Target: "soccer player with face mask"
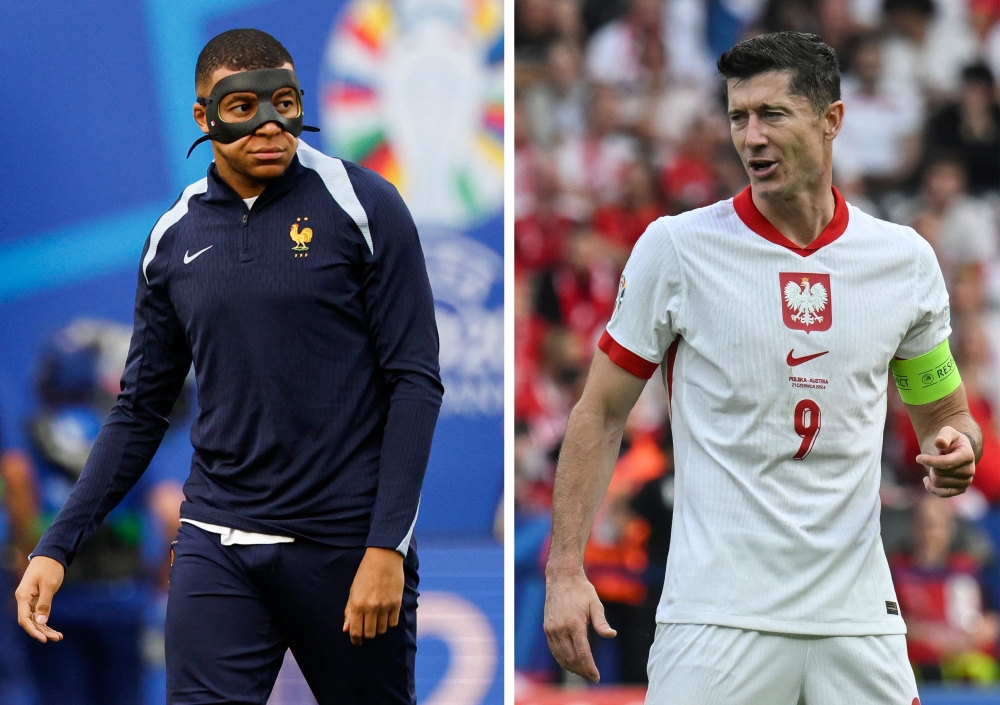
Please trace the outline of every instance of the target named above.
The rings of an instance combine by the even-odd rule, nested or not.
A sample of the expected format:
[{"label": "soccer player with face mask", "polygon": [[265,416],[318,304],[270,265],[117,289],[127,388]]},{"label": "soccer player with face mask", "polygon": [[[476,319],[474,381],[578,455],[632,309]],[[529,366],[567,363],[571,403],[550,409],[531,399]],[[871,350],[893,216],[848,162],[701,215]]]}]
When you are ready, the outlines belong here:
[{"label": "soccer player with face mask", "polygon": [[297,138],[304,127],[300,91],[290,54],[272,36],[248,28],[222,33],[208,43],[197,60],[195,121],[210,140],[215,158],[205,178],[189,186],[155,225],[143,249],[136,296],[135,323],[121,394],[68,501],[37,546],[16,593],[20,625],[39,642],[58,641],[63,637],[49,622],[54,596],[74,555],[145,470],[166,431],[166,419],[193,361],[200,409],[191,434],[194,451],[172,559],[166,626],[167,687],[169,704],[266,703],[287,649],[291,649],[318,703],[413,703],[416,638],[417,555],[412,532],[442,393],[432,295],[415,225],[395,188],[372,171],[322,154]]},{"label": "soccer player with face mask", "polygon": [[880,538],[878,489],[887,388],[891,371],[921,443],[926,489],[941,498],[961,494],[970,484],[983,445],[950,351],[949,300],[934,252],[913,230],[876,219],[848,204],[832,185],[832,146],[844,120],[837,55],[815,35],[783,32],[742,41],[720,57],[718,67],[726,80],[732,139],[750,177],[750,187],[732,199],[652,223],[636,245],[623,273],[617,305],[595,356],[583,395],[570,417],[555,482],[553,538],[547,569],[545,628],[551,649],[562,666],[595,682],[599,677],[587,639],[588,624],[602,637],[615,636],[581,564],[586,541],[613,469],[626,419],[650,376],[660,367],[669,395],[676,468],[674,518],[666,575],[649,662],[647,704],[915,705],[918,691],[907,658],[904,625]]}]

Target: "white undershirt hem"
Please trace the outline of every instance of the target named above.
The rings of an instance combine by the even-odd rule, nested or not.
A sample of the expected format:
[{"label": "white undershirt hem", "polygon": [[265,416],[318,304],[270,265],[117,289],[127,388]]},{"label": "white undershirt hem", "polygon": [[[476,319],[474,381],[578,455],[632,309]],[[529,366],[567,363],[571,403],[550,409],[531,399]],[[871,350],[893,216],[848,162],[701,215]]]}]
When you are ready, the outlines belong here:
[{"label": "white undershirt hem", "polygon": [[208,532],[219,534],[221,538],[221,544],[226,546],[233,545],[256,545],[286,543],[293,543],[295,538],[242,531],[229,527],[211,524],[185,518],[181,518],[181,522],[192,524]]}]

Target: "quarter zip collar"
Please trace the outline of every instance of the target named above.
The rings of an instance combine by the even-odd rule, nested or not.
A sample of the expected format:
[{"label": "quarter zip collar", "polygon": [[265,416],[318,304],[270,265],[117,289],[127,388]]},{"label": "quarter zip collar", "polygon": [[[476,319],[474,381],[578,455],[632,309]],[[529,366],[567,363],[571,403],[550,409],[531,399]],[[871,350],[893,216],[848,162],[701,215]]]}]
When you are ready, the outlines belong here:
[{"label": "quarter zip collar", "polygon": [[[270,181],[264,190],[258,197],[254,205],[255,211],[289,191],[304,170],[299,161],[297,153],[286,169],[281,175]],[[229,205],[236,205],[245,209],[246,205],[237,192],[219,175],[215,162],[209,165],[207,178],[208,186],[204,201],[208,203],[215,203]]]}]

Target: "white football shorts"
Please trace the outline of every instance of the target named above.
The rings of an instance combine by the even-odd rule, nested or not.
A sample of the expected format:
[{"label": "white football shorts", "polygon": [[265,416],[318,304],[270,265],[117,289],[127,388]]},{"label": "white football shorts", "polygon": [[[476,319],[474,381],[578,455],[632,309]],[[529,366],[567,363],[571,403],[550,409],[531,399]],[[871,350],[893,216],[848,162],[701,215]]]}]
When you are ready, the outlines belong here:
[{"label": "white football shorts", "polygon": [[713,625],[658,623],[648,665],[649,685],[645,705],[919,705],[916,683],[908,660],[904,635],[852,636],[809,636],[769,633]]}]

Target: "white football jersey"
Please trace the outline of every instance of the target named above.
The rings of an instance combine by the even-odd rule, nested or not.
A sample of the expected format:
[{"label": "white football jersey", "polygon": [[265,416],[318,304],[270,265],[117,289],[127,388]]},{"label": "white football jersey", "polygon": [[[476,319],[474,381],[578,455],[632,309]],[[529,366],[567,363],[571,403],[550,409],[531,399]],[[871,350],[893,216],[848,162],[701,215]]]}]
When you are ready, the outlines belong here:
[{"label": "white football jersey", "polygon": [[932,248],[912,229],[878,220],[847,204],[836,190],[834,219],[815,242],[803,250],[780,234],[755,208],[748,189],[733,199],[652,223],[636,245],[622,275],[616,310],[599,345],[618,366],[647,379],[661,363],[670,398],[676,472],[674,517],[664,590],[657,612],[657,622],[711,624],[755,630],[814,635],[865,635],[905,633],[880,536],[880,465],[890,359],[917,357],[935,348],[950,335],[948,295]]}]

